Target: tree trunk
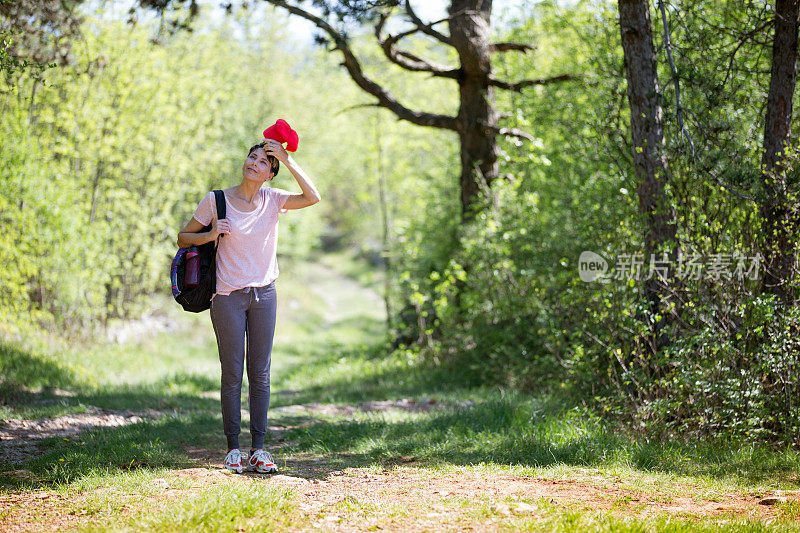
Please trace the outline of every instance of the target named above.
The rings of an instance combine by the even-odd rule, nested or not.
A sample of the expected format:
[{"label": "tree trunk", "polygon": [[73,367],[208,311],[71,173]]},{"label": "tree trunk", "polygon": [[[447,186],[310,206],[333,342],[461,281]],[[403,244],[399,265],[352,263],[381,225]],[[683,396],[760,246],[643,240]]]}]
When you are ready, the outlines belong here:
[{"label": "tree trunk", "polygon": [[795,269],[798,219],[797,201],[789,196],[793,193],[787,182],[787,158],[786,149],[791,132],[792,100],[796,82],[796,64],[798,57],[798,12],[800,8],[800,0],[776,0],[775,25],[770,83],[765,122],[762,164],[762,177],[766,199],[760,210],[763,240],[762,253],[764,257],[765,272],[762,282],[761,292],[778,296],[784,304],[791,305],[795,302],[793,290],[789,283]]},{"label": "tree trunk", "polygon": [[[652,253],[658,261],[665,251],[673,262],[676,258],[676,217],[674,208],[669,201],[666,194],[667,162],[662,150],[664,142],[662,108],[659,101],[655,51],[653,43],[648,0],[619,0],[620,26],[627,84],[627,91],[630,108],[634,166],[637,182],[637,190],[640,214],[644,223],[645,262],[648,263]],[[645,281],[645,292],[650,305],[650,313],[666,316],[663,312],[663,301],[669,286],[655,275]],[[658,332],[664,324],[663,319],[655,328],[654,351],[667,342],[667,339],[658,339]]]},{"label": "tree trunk", "polygon": [[380,116],[377,112],[373,117],[375,121],[373,126],[374,140],[377,150],[376,172],[378,183],[380,211],[383,231],[382,234],[382,253],[384,272],[384,301],[386,316],[386,321],[387,331],[391,331],[392,327],[391,320],[393,313],[391,305],[391,271],[392,267],[390,243],[390,234],[388,206],[386,191],[386,179],[384,171],[384,161],[380,131]]},{"label": "tree trunk", "polygon": [[479,207],[480,187],[483,183],[489,188],[498,175],[498,150],[495,131],[498,121],[498,114],[495,108],[493,90],[489,83],[491,71],[490,44],[490,22],[492,6],[492,0],[452,0],[449,10],[451,16],[460,13],[449,22],[451,40],[459,55],[461,70],[459,78],[460,106],[457,119],[461,153],[461,173],[460,180],[462,221],[471,220]]}]

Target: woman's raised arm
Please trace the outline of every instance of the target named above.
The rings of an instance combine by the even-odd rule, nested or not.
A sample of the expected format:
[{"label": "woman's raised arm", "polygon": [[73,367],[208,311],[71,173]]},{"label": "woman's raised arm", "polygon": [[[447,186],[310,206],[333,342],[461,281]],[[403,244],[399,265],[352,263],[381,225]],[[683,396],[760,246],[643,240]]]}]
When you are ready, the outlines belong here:
[{"label": "woman's raised arm", "polygon": [[266,153],[275,157],[284,164],[294,177],[303,192],[300,194],[294,194],[288,197],[283,207],[285,209],[300,209],[317,203],[321,200],[321,196],[308,175],[303,170],[291,157],[285,150],[280,142],[273,140],[268,140],[264,148]]}]

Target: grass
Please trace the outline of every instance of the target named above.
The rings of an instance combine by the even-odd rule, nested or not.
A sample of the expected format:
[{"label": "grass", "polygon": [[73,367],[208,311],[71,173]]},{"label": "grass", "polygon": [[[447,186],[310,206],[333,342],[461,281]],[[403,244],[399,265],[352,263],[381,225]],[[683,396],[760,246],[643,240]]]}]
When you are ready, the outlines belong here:
[{"label": "grass", "polygon": [[545,511],[544,517],[516,519],[506,524],[508,530],[521,531],[547,531],[557,533],[578,531],[592,533],[610,532],[621,533],[657,533],[732,532],[754,533],[763,532],[799,531],[796,526],[789,524],[768,524],[732,518],[724,523],[700,523],[696,521],[676,518],[654,518],[646,520],[626,519],[603,513],[587,513],[570,511],[566,512],[550,509]]},{"label": "grass", "polygon": [[[528,395],[494,388],[464,388],[456,378],[458,369],[424,364],[412,350],[387,351],[380,300],[364,308],[363,297],[343,277],[331,275],[331,265],[360,278],[364,269],[342,255],[326,259],[326,268],[283,260],[278,285],[279,315],[273,359],[270,424],[288,427],[278,463],[284,473],[322,479],[331,473],[393,470],[399,458],[412,457],[421,473],[431,479],[452,474],[465,479],[487,479],[501,474],[534,479],[613,480],[618,489],[645,492],[667,503],[689,491],[697,497],[711,502],[731,491],[759,494],[800,488],[800,452],[727,442],[659,442],[620,433],[569,397]],[[224,450],[218,396],[219,364],[209,316],[187,314],[165,299],[166,314],[183,325],[177,332],[151,334],[121,345],[104,342],[77,349],[35,338],[0,342],[0,418],[34,419],[86,412],[91,406],[114,410],[157,411],[160,415],[129,426],[100,428],[69,438],[44,439],[26,463],[0,465],[0,482],[6,495],[48,490],[72,499],[66,513],[84,518],[86,530],[264,530],[313,527],[311,520],[324,520],[324,516],[309,516],[295,505],[298,495],[265,483],[227,484],[189,491],[186,497],[154,504],[154,479],[168,476],[173,469],[198,465],[184,453],[190,447]],[[775,524],[728,519],[651,517],[626,518],[604,511],[531,500],[537,516],[498,513],[491,498],[473,505],[467,499],[445,498],[438,502],[458,511],[455,525],[491,521],[507,529],[538,531],[770,531],[797,530],[800,512],[796,503],[783,504]],[[390,508],[350,493],[328,510],[346,516],[382,516],[400,522],[431,512],[427,502]],[[363,402],[406,398],[433,403],[433,409],[416,413],[397,410],[323,414],[313,409],[286,411],[277,408],[301,404],[357,405]],[[614,508],[634,512],[640,505],[622,495]],[[242,445],[249,444],[245,422]],[[253,501],[268,502],[266,509]]]},{"label": "grass", "polygon": [[242,484],[234,482],[213,487],[191,497],[167,504],[154,513],[143,516],[138,514],[125,517],[121,520],[115,520],[112,528],[105,524],[97,524],[78,530],[82,531],[148,531],[282,531],[288,527],[301,525],[304,521],[293,514],[293,495],[291,491],[270,486],[264,483]]}]

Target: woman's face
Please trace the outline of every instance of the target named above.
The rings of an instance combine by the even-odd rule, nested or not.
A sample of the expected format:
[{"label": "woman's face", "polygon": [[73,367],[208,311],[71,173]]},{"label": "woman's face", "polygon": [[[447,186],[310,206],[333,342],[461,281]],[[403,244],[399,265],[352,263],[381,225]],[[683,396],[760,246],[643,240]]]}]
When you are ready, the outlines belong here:
[{"label": "woman's face", "polygon": [[274,175],[268,157],[261,146],[249,154],[244,163],[243,168],[243,178],[250,179],[262,183],[271,180]]}]

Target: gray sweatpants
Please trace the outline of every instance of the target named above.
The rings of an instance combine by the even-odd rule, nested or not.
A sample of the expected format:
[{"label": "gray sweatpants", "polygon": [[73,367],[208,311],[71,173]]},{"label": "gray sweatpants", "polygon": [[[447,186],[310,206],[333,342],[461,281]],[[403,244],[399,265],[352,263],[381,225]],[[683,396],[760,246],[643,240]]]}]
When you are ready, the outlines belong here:
[{"label": "gray sweatpants", "polygon": [[[277,299],[274,282],[262,287],[249,287],[235,291],[228,295],[217,295],[212,299],[210,313],[217,341],[221,366],[221,400],[224,431],[228,444],[228,449],[238,448],[241,417],[241,391],[244,363],[246,354],[249,391],[250,427],[253,448],[263,448],[267,427],[267,412],[269,407],[271,354],[276,320]],[[245,351],[245,335],[247,342]]]}]

